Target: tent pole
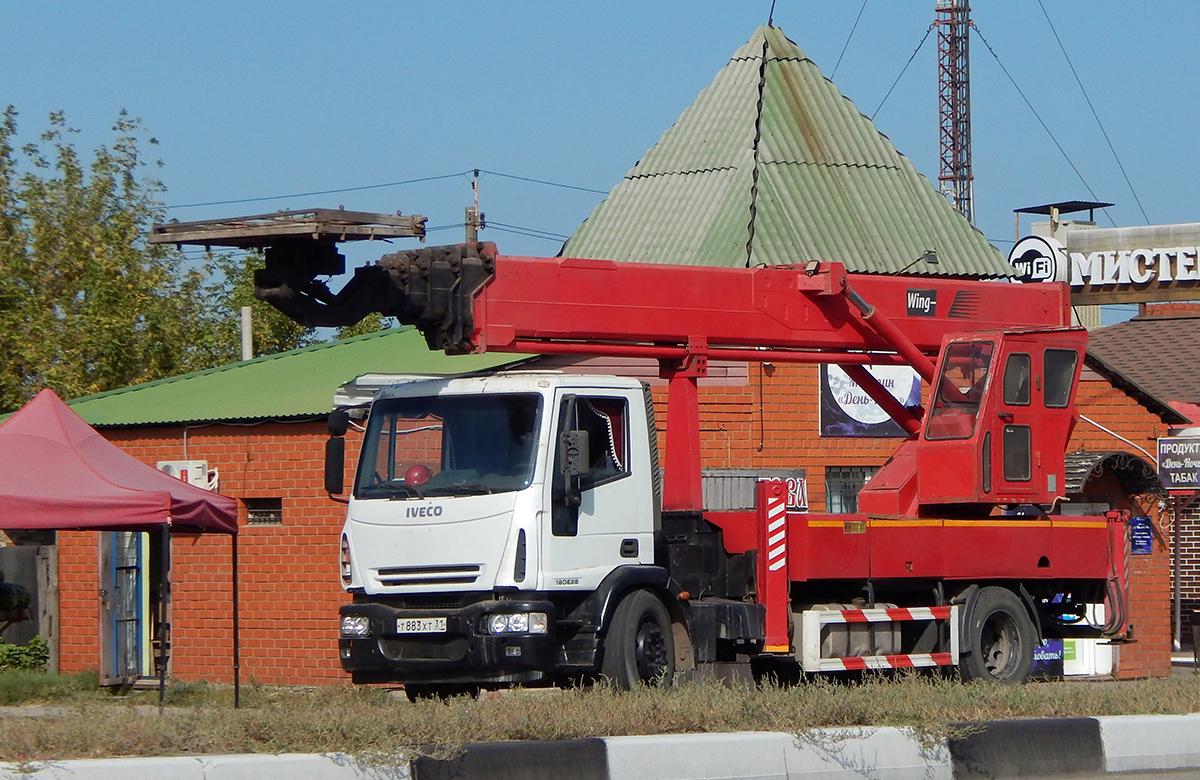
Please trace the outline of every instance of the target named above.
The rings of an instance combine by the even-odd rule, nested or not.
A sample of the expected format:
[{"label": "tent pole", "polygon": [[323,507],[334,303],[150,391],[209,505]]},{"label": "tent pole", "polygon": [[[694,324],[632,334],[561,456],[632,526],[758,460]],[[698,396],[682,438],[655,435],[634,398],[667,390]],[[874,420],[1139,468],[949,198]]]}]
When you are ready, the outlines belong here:
[{"label": "tent pole", "polygon": [[239,610],[239,584],[238,561],[238,536],[236,532],[231,535],[232,547],[232,596],[233,662],[234,700],[235,709],[240,708],[240,633]]},{"label": "tent pole", "polygon": [[157,659],[159,696],[158,700],[159,712],[160,716],[163,710],[165,694],[165,680],[168,654],[167,649],[168,636],[167,623],[169,612],[170,589],[169,582],[170,558],[170,522],[163,524],[161,531],[162,537],[160,541],[162,556],[161,573],[159,587],[159,603],[160,617],[157,628],[159,650]]}]

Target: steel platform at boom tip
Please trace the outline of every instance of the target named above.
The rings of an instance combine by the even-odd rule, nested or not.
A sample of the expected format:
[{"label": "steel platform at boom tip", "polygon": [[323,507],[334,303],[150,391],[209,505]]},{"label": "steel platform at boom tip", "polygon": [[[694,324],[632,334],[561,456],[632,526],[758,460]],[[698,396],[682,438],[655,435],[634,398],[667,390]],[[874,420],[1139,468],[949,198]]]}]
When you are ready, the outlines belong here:
[{"label": "steel platform at boom tip", "polygon": [[215,246],[247,249],[268,247],[278,242],[299,239],[335,242],[408,238],[424,239],[426,218],[421,216],[359,212],[336,209],[306,209],[258,215],[188,222],[173,222],[152,225],[147,241],[152,244],[198,245],[208,247]]}]

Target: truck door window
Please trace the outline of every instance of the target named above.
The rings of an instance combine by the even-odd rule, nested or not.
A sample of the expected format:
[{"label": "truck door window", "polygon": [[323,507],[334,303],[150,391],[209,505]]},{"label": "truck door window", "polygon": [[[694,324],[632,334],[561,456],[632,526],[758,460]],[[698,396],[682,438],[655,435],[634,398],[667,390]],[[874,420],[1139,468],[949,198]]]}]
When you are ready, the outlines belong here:
[{"label": "truck door window", "polygon": [[[558,431],[583,430],[588,433],[588,447],[587,460],[590,472],[579,478],[579,490],[587,491],[630,474],[628,451],[628,404],[626,399],[576,396],[571,404],[565,399],[560,409]],[[567,478],[560,469],[554,468],[552,483],[552,534],[559,536],[574,536],[578,531],[578,508],[567,506],[565,499]],[[558,452],[550,463],[559,463]],[[556,434],[555,441],[560,442]]]},{"label": "truck door window", "polygon": [[358,498],[415,498],[507,492],[524,488],[531,483],[536,452],[537,426],[540,397],[534,394],[494,394],[385,399],[377,402],[371,411],[354,492]]},{"label": "truck door window", "polygon": [[965,439],[973,435],[981,400],[986,389],[995,345],[991,341],[955,342],[948,346],[943,357],[941,373],[937,379],[934,402],[925,428],[925,439],[930,440]]},{"label": "truck door window", "polygon": [[1065,408],[1069,402],[1072,384],[1074,377],[1078,355],[1077,351],[1066,349],[1047,349],[1044,353],[1044,380],[1045,384],[1044,399],[1045,406],[1051,408]]},{"label": "truck door window", "polygon": [[1031,430],[1029,426],[1021,425],[1005,425],[1002,432],[1003,468],[1003,478],[1008,481],[1029,481],[1031,477]]},{"label": "truck door window", "polygon": [[1031,356],[1026,353],[1014,353],[1009,355],[1005,367],[1003,390],[1003,402],[1008,405],[1030,405]]}]

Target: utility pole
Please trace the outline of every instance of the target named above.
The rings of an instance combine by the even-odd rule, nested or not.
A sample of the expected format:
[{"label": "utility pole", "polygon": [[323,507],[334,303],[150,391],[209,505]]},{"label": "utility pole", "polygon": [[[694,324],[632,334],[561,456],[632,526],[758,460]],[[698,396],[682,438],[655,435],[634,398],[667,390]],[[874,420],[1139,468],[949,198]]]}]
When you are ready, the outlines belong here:
[{"label": "utility pole", "polygon": [[478,230],[483,227],[483,215],[479,213],[478,192],[479,169],[474,169],[472,182],[473,198],[473,205],[466,208],[465,217],[465,241],[469,246],[478,243]]},{"label": "utility pole", "polygon": [[937,0],[935,22],[938,33],[939,134],[940,140],[940,190],[947,198],[953,207],[973,223],[973,215],[970,113],[969,38],[970,23],[968,0]]}]

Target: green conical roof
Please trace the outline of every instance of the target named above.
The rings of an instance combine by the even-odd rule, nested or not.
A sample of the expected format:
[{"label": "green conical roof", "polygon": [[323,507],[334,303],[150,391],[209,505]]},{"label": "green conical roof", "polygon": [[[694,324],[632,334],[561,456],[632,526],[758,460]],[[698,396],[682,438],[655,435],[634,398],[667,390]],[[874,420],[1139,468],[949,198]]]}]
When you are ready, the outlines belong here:
[{"label": "green conical roof", "polygon": [[736,267],[763,264],[791,264],[814,260],[842,262],[851,271],[887,273],[902,270],[931,248],[938,253],[939,265],[914,265],[908,272],[980,277],[1011,276],[1012,270],[1003,257],[893,146],[778,28],[763,25],[752,37],[565,243],[562,255],[628,261]]}]

